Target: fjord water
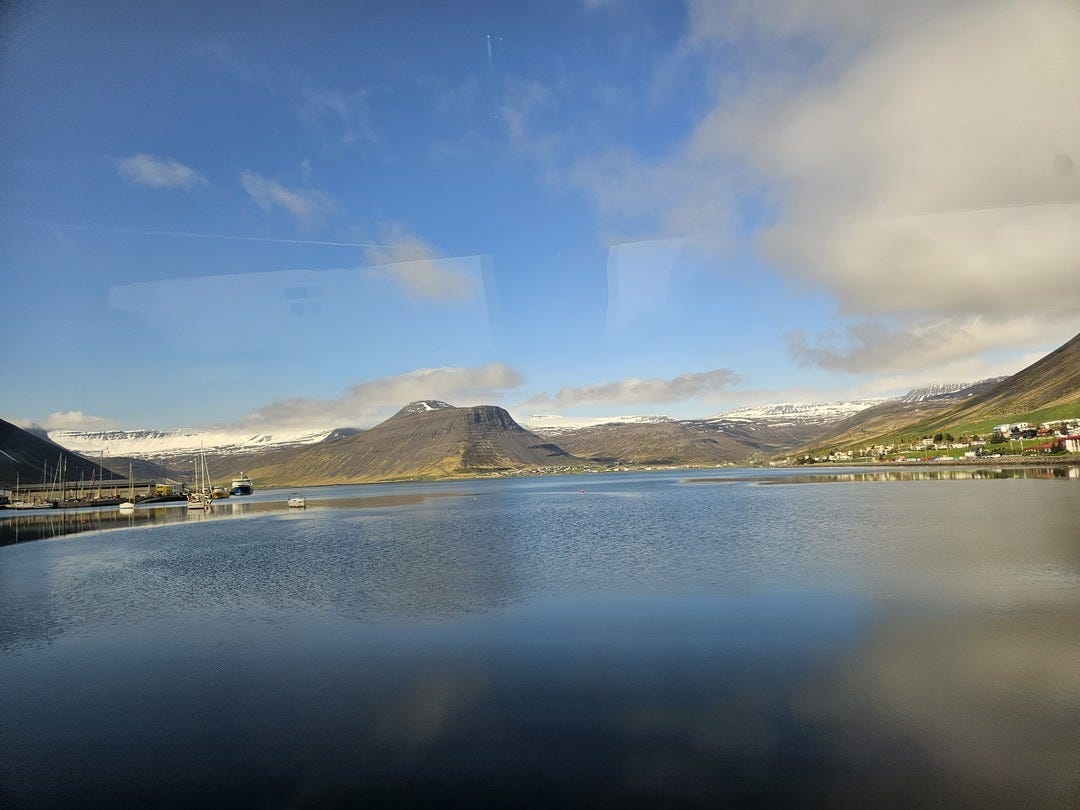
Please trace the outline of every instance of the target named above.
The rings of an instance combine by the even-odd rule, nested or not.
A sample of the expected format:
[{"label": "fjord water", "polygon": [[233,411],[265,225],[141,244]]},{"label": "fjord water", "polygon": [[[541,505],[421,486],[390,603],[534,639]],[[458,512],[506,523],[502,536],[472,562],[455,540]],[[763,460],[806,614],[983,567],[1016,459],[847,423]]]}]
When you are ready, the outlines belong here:
[{"label": "fjord water", "polygon": [[308,510],[287,512],[286,493],[268,493],[188,521],[186,510],[170,512],[176,520],[0,547],[0,804],[7,806],[165,805],[316,806],[359,803],[644,804],[953,805],[1077,806],[1080,799],[1080,479],[1052,473],[970,477],[953,470],[932,481],[726,471],[709,474],[656,473],[307,489]]}]

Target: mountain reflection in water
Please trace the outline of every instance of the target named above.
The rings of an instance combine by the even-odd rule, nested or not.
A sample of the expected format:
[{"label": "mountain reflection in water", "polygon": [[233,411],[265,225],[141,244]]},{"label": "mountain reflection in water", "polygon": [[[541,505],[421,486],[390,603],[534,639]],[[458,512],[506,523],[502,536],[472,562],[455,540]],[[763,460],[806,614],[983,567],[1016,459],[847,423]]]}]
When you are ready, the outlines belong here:
[{"label": "mountain reflection in water", "polygon": [[[279,493],[275,496],[265,495],[261,499],[239,498],[215,500],[210,511],[188,509],[185,502],[140,506],[131,511],[123,512],[116,507],[80,509],[17,511],[0,512],[0,546],[34,540],[57,538],[67,535],[120,529],[145,528],[162,525],[287,512],[286,496]],[[394,494],[316,500],[308,499],[306,508],[373,508],[416,504],[429,497],[443,497],[439,494],[398,493]]]},{"label": "mountain reflection in water", "polygon": [[[1032,479],[886,487],[693,486],[682,474],[650,474],[305,490],[313,509],[289,512],[280,493],[246,503],[244,520],[212,518],[0,548],[0,801],[5,807],[104,804],[352,805],[357,803],[624,804],[1075,806],[1080,795],[1080,602],[1080,481]],[[708,476],[716,484],[797,477],[725,471]]]},{"label": "mountain reflection in water", "polygon": [[834,472],[826,470],[805,472],[787,471],[780,475],[759,474],[751,477],[734,477],[721,479],[715,477],[693,478],[686,479],[686,483],[696,484],[731,483],[735,482],[765,484],[830,483],[857,482],[959,481],[1021,479],[1080,479],[1080,466],[1060,466],[1034,467],[975,468],[889,469],[878,468],[867,470]]}]

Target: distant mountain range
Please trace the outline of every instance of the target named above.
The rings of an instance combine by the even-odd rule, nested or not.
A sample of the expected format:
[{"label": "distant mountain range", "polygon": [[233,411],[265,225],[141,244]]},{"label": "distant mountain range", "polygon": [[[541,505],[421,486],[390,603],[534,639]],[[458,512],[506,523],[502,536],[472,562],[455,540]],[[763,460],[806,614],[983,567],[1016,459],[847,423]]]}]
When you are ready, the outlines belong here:
[{"label": "distant mountain range", "polygon": [[956,383],[936,384],[913,389],[898,399],[903,402],[920,402],[944,400],[952,401],[959,399],[968,398],[984,391],[1005,380],[1008,376],[1000,376],[967,383]]},{"label": "distant mountain range", "polygon": [[[192,459],[202,451],[211,461],[213,469],[246,468],[268,452],[313,445],[360,432],[357,428],[342,427],[332,430],[321,427],[266,430],[260,432],[230,427],[86,431],[56,430],[38,434],[71,451],[95,458],[103,454],[110,459],[137,458],[151,460],[171,469],[183,470],[190,467]],[[532,415],[523,426],[538,435],[554,439],[569,433],[582,437],[581,429],[613,424],[688,424],[722,429],[733,436],[744,436],[751,451],[767,446],[779,447],[797,445],[819,434],[817,427],[832,424],[861,411],[890,400],[876,398],[847,401],[819,403],[782,403],[744,407],[701,420],[679,420],[663,415],[631,415],[615,417],[567,417],[559,415]],[[918,401],[943,396],[945,391],[963,388],[961,384],[916,388],[900,401]],[[422,400],[405,406],[419,413],[451,409],[453,405],[437,400]],[[732,453],[725,451],[723,459],[728,460]]]},{"label": "distant mountain range", "polygon": [[[1022,421],[1080,416],[1080,334],[1054,352],[1012,377],[925,386],[898,397],[822,403],[783,403],[743,407],[703,419],[678,420],[662,414],[580,419],[535,414],[523,428],[502,408],[488,405],[459,408],[435,399],[412,402],[385,421],[367,430],[348,428],[255,433],[238,430],[51,431],[46,438],[0,420],[0,485],[12,485],[16,474],[39,481],[44,469],[64,453],[70,476],[92,477],[107,447],[107,468],[126,474],[128,458],[139,458],[137,476],[183,476],[201,447],[216,473],[247,470],[259,485],[363,482],[445,477],[537,469],[552,469],[598,465],[712,465],[748,462],[813,447],[853,447],[898,434],[920,435],[987,424],[991,421]],[[99,456],[89,461],[73,451]]]},{"label": "distant mountain range", "polygon": [[569,431],[574,431],[582,428],[608,424],[653,424],[666,423],[678,421],[668,416],[660,415],[636,415],[616,417],[568,417],[560,415],[549,415],[533,414],[524,425],[530,430],[540,435],[555,437]]},{"label": "distant mountain range", "polygon": [[177,456],[188,456],[201,450],[213,455],[243,454],[313,443],[326,439],[332,431],[319,428],[257,432],[241,428],[194,428],[88,431],[54,430],[47,433],[50,440],[72,451],[94,456],[104,452],[110,456],[127,456],[166,459]]},{"label": "distant mountain range", "polygon": [[867,398],[857,400],[816,403],[781,403],[743,407],[722,413],[707,420],[711,422],[745,422],[766,423],[771,425],[792,424],[820,424],[833,423],[886,401],[891,398]]}]

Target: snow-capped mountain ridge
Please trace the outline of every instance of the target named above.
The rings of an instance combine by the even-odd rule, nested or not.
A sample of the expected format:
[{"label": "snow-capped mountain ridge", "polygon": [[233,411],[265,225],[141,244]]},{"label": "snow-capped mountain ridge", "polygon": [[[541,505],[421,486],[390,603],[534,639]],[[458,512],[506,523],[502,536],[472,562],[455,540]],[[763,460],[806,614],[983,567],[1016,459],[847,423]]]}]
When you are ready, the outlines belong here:
[{"label": "snow-capped mountain ridge", "polygon": [[[249,428],[225,426],[224,427],[87,431],[53,430],[47,432],[48,438],[66,449],[93,457],[100,455],[163,459],[205,451],[210,454],[223,455],[247,453],[317,443],[331,436],[333,429],[309,426],[289,429],[272,429],[260,432]],[[890,401],[916,402],[945,399],[951,396],[963,397],[968,388],[996,384],[997,378],[971,383],[937,383],[913,389],[902,397],[881,397],[817,403],[785,402],[742,407],[700,420],[677,420],[665,415],[652,414],[596,417],[577,417],[554,414],[533,414],[519,422],[529,430],[547,437],[555,437],[573,430],[607,424],[655,424],[689,421],[723,430],[726,424],[732,430],[807,427],[838,422],[868,408]],[[441,400],[421,400],[407,404],[399,411],[399,415],[417,414],[455,407]]]},{"label": "snow-capped mountain ridge", "polygon": [[766,422],[774,425],[791,423],[812,424],[839,421],[863,410],[893,399],[888,397],[879,397],[854,400],[818,403],[809,403],[787,402],[762,405],[746,406],[722,413],[703,421],[713,422]]},{"label": "snow-capped mountain ridge", "polygon": [[945,398],[970,388],[1002,382],[1007,377],[996,377],[994,378],[986,378],[972,382],[936,383],[914,388],[899,398],[902,402],[919,402],[928,400]]},{"label": "snow-capped mountain ridge", "polygon": [[263,432],[254,432],[238,428],[178,428],[174,429],[148,429],[93,431],[52,430],[48,432],[49,439],[68,450],[91,456],[101,455],[161,458],[184,455],[202,451],[215,454],[233,454],[313,443],[323,440],[330,434],[330,430],[313,428]]},{"label": "snow-capped mountain ridge", "polygon": [[572,430],[606,424],[654,424],[678,421],[668,416],[662,415],[636,415],[609,417],[571,417],[554,414],[534,414],[520,422],[525,427],[536,434],[551,437]]}]

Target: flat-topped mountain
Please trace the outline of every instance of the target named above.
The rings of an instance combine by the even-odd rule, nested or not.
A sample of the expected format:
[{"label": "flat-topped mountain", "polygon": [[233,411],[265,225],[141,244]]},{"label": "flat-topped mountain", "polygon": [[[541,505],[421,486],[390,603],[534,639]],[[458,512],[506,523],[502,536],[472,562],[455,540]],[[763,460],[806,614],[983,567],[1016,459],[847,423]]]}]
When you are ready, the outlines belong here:
[{"label": "flat-topped mountain", "polygon": [[316,445],[269,454],[249,469],[250,476],[264,484],[353,483],[420,478],[433,478],[527,468],[581,465],[585,462],[519,426],[506,410],[495,406],[454,407],[433,399],[407,405],[381,424],[353,435],[322,442]]}]

